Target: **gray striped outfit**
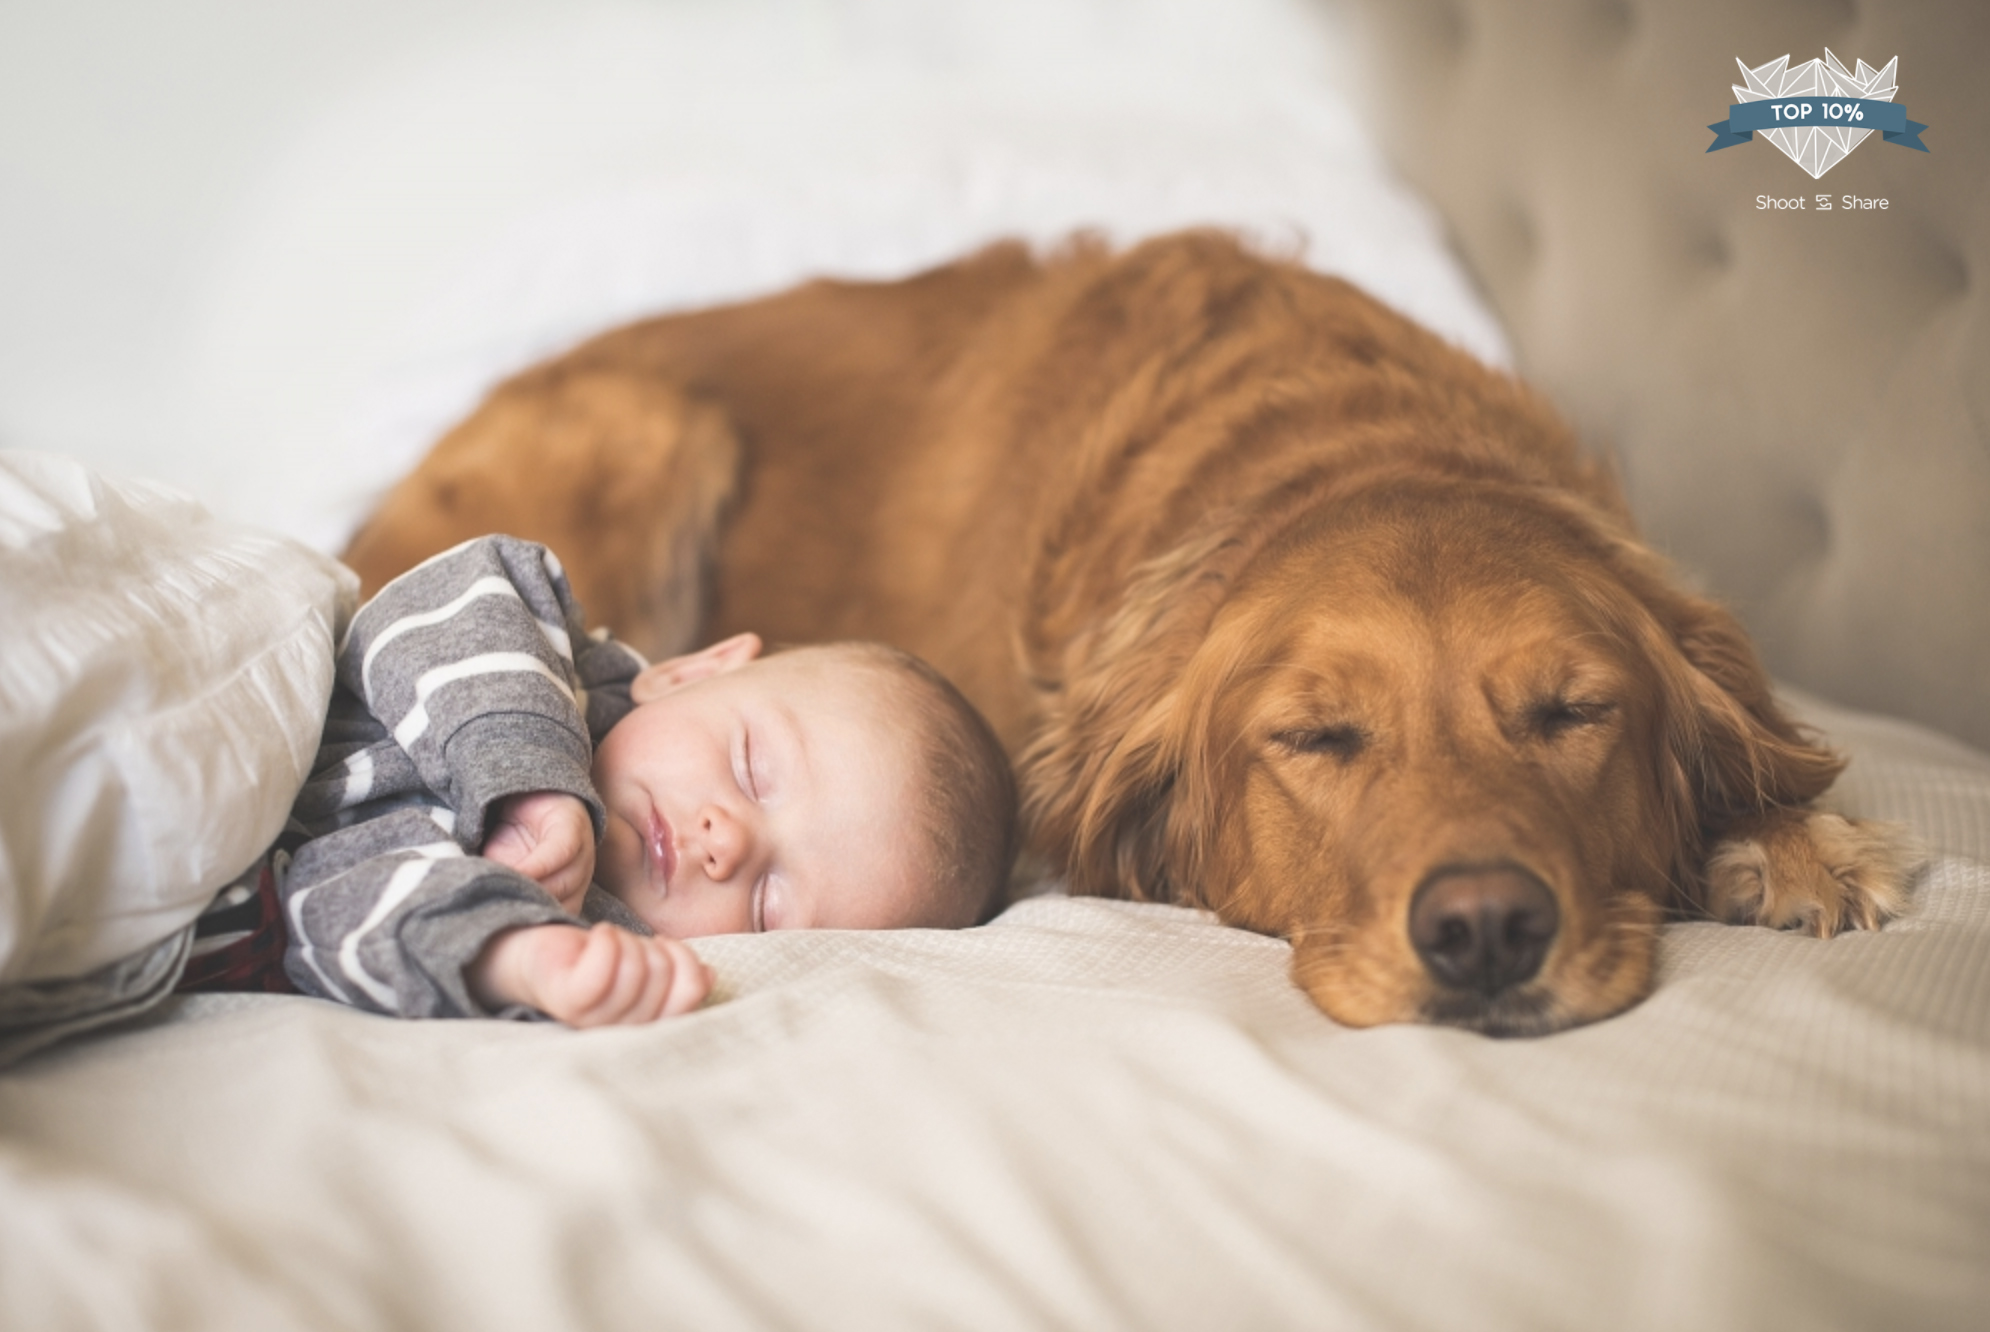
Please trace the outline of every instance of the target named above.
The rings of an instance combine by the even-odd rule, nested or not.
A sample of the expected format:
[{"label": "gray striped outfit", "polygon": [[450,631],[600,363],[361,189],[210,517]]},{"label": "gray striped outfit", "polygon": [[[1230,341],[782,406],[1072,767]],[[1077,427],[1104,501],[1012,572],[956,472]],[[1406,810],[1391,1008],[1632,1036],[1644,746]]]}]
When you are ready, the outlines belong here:
[{"label": "gray striped outfit", "polygon": [[[513,926],[575,921],[537,883],[477,855],[493,805],[508,795],[560,791],[584,801],[599,838],[606,812],[590,778],[592,745],[631,709],[629,683],[645,664],[634,651],[602,634],[590,638],[557,559],[542,546],[497,535],[466,542],[395,579],[359,611],[337,653],[337,682],[313,772],[294,804],[286,841],[296,844],[280,889],[289,940],[284,969],[300,990],[368,1010],[411,1018],[489,1015],[468,993],[462,970],[494,935]],[[651,933],[622,903],[593,886],[583,915]]]}]

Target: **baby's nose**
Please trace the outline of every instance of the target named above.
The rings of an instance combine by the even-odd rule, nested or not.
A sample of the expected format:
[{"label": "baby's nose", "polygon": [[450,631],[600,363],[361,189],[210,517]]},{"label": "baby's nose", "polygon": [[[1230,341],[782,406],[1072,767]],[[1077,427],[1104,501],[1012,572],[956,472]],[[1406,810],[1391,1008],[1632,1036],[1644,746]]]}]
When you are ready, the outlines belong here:
[{"label": "baby's nose", "polygon": [[701,848],[707,877],[715,881],[722,881],[732,877],[751,853],[753,842],[752,832],[742,820],[721,806],[713,805],[705,808],[700,815]]}]

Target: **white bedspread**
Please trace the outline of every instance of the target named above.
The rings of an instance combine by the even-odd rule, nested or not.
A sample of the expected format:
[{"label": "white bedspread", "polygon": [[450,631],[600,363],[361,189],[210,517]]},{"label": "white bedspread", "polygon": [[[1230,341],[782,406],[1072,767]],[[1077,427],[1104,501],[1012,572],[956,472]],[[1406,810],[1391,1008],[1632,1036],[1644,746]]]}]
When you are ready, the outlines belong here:
[{"label": "white bedspread", "polygon": [[1990,1282],[1990,760],[1903,725],[1811,708],[1858,755],[1844,790],[1856,812],[1912,817],[1939,851],[1904,920],[1830,941],[1705,924],[1669,928],[1655,997],[1621,1018],[1541,1040],[1501,1042],[1443,1029],[1337,1029],[1286,982],[1287,948],[1173,908],[1041,897],[976,931],[731,937],[698,943],[720,976],[719,999],[698,1014],[645,1029],[584,1033],[492,1023],[394,1023],[303,998],[213,996],[181,1001],[142,1028],[83,1040],[0,1075],[0,1324],[8,1327],[889,1328],[1981,1328]]}]

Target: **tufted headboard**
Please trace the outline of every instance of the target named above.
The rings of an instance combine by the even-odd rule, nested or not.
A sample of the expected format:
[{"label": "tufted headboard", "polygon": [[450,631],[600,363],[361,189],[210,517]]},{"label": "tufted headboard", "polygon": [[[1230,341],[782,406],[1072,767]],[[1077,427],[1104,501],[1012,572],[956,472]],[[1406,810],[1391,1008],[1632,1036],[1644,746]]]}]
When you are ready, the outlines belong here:
[{"label": "tufted headboard", "polygon": [[[1743,615],[1777,676],[1848,703],[1907,716],[1990,747],[1990,105],[1979,66],[1990,49],[1990,6],[1979,0],[1800,3],[1795,0],[1348,0],[1368,72],[1365,102],[1401,170],[1436,203],[1515,339],[1522,373],[1547,390],[1593,446],[1614,455],[1647,536]],[[1788,54],[1796,66],[1828,49],[1848,67],[1899,58],[1897,100],[1926,130],[1927,154],[1868,138],[1816,181],[1758,134],[1755,142],[1707,153],[1741,70]],[[1809,199],[1802,211],[1757,208],[1759,195]],[[1886,210],[1843,208],[1846,194],[1889,201]]]}]

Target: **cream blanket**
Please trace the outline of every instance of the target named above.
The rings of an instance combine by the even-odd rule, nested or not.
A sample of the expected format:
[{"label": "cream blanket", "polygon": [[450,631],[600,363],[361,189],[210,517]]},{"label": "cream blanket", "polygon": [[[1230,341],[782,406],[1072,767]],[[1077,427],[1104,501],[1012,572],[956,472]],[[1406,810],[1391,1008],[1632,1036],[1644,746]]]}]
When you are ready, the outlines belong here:
[{"label": "cream blanket", "polygon": [[737,936],[699,941],[722,986],[703,1012],[646,1029],[581,1032],[493,1023],[395,1023],[306,999],[218,996],[175,1002],[141,1027],[83,1039],[0,1075],[0,1327],[596,1328],[1973,1328],[1990,1306],[1990,760],[1923,731],[1797,701],[1858,757],[1840,792],[1853,812],[1910,818],[1938,854],[1903,920],[1829,942],[1712,924],[1669,928],[1657,995],[1622,1018],[1540,1040],[1504,1042],[1430,1028],[1337,1029],[1286,982],[1287,948],[1183,910],[1043,896],[974,932]]}]

